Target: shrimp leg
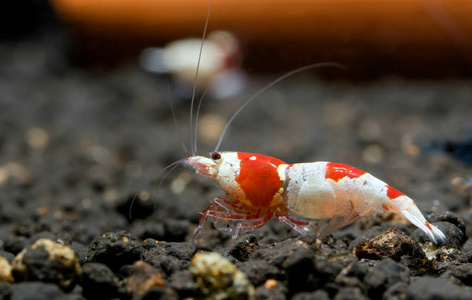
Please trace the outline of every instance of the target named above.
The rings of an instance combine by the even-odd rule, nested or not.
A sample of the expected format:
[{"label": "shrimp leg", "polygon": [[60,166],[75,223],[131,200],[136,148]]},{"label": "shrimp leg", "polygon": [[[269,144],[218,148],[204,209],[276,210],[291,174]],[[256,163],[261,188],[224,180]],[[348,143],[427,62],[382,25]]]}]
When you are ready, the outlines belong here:
[{"label": "shrimp leg", "polygon": [[[224,200],[220,198],[215,198],[200,214],[199,225],[196,231],[195,230],[194,241],[198,235],[202,232],[207,221],[209,216],[211,217],[223,220],[223,219],[230,220],[245,220],[247,217],[247,213],[241,212],[234,212],[229,209],[230,208]],[[214,201],[218,199],[223,201]]]},{"label": "shrimp leg", "polygon": [[278,216],[277,215],[278,220],[288,225],[292,228],[298,232],[303,235],[307,235],[308,234],[306,229],[307,229],[308,226],[312,227],[312,223],[307,221],[299,221],[295,219],[282,215]]},{"label": "shrimp leg", "polygon": [[224,256],[228,256],[230,250],[234,244],[237,238],[240,231],[247,232],[249,232],[259,228],[263,226],[272,218],[272,214],[267,214],[261,218],[238,223],[238,224],[235,229],[230,242],[226,250]]}]

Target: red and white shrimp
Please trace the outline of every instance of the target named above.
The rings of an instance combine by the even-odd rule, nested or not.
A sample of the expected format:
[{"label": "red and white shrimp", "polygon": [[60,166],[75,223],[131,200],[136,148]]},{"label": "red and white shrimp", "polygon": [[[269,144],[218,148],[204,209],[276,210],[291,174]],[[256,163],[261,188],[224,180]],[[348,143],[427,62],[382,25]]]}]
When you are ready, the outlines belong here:
[{"label": "red and white shrimp", "polygon": [[[215,225],[228,221],[236,221],[237,225],[226,230],[232,231],[232,239],[226,251],[226,256],[241,232],[249,232],[261,227],[274,217],[287,224],[300,233],[305,234],[311,231],[320,239],[362,217],[387,211],[403,215],[412,223],[423,230],[435,244],[447,238],[437,227],[428,223],[412,199],[368,173],[348,165],[330,162],[320,162],[288,164],[276,158],[258,154],[235,152],[213,152],[209,158],[201,156],[192,156],[180,162],[194,169],[197,174],[215,179],[226,194],[215,198],[202,212],[196,235],[200,233],[209,217],[215,220]],[[310,221],[317,219],[317,223]]]}]

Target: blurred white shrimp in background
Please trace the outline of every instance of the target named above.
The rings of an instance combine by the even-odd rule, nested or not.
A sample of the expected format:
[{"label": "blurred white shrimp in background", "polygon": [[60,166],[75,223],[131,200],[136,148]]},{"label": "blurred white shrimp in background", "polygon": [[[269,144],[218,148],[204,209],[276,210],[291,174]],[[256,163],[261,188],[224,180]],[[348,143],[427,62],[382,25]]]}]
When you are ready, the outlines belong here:
[{"label": "blurred white shrimp in background", "polygon": [[170,74],[175,81],[176,85],[176,92],[178,97],[186,98],[190,98],[195,83],[201,91],[208,90],[213,99],[219,100],[228,98],[236,95],[243,90],[246,84],[246,76],[240,67],[241,59],[241,52],[239,48],[239,42],[233,34],[227,31],[214,31],[209,34],[203,45],[204,49],[201,53],[200,61],[197,80],[195,81],[195,74],[197,66],[199,51],[202,44],[202,40],[197,38],[190,38],[171,42],[163,48],[148,48],[143,51],[140,57],[140,61],[142,68],[149,72],[160,74]]}]

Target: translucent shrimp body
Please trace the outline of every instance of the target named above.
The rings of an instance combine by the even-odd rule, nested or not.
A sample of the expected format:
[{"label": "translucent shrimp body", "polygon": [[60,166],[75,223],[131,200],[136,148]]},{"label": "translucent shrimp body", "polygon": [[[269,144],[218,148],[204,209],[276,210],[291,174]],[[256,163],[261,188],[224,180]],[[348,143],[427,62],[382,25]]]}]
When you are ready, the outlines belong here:
[{"label": "translucent shrimp body", "polygon": [[[263,226],[274,216],[302,234],[314,233],[318,238],[322,238],[336,230],[349,224],[364,216],[385,211],[401,214],[412,223],[423,230],[435,244],[446,239],[445,235],[436,227],[428,223],[411,198],[396,190],[368,173],[345,164],[322,162],[288,164],[276,158],[257,154],[234,152],[213,152],[210,158],[195,155],[181,161],[183,164],[194,169],[197,174],[215,179],[225,192],[224,196],[216,197],[201,214],[200,221],[196,234],[200,233],[210,216],[218,229],[232,232],[232,239],[226,252],[226,256],[241,232],[248,232]],[[230,228],[226,225],[235,223]]]}]

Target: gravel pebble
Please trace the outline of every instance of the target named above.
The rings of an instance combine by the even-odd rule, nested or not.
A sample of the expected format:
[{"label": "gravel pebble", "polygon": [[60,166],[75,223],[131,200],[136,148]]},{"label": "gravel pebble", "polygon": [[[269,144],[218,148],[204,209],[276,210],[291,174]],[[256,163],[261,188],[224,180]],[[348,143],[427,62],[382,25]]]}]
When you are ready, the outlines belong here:
[{"label": "gravel pebble", "polygon": [[408,283],[410,278],[410,273],[408,268],[402,264],[397,262],[390,258],[386,258],[381,261],[369,270],[364,279],[367,286],[369,297],[373,299],[380,299],[386,290],[390,287],[399,282]]},{"label": "gravel pebble", "polygon": [[281,279],[283,276],[278,268],[264,260],[252,260],[247,262],[237,263],[236,266],[243,272],[244,272],[252,284],[256,287],[263,284],[269,279]]},{"label": "gravel pebble", "polygon": [[[467,239],[465,233],[461,230],[455,225],[451,223],[447,222],[438,222],[434,224],[446,235],[447,239],[445,243],[440,243],[436,246],[446,246],[447,248],[451,248],[460,249]],[[412,233],[412,238],[416,243],[425,244],[430,244],[431,242],[429,238],[422,230],[417,229]]]},{"label": "gravel pebble", "polygon": [[183,298],[179,298],[175,291],[169,288],[163,287],[154,287],[148,290],[147,290],[142,294],[136,298],[132,298],[138,300],[152,300],[156,299],[163,300],[176,300],[181,299]]},{"label": "gravel pebble", "polygon": [[406,298],[406,294],[408,286],[408,283],[404,282],[397,282],[399,283],[395,283],[387,288],[383,294],[382,299],[389,300],[403,300]]},{"label": "gravel pebble", "polygon": [[214,299],[255,299],[255,293],[254,288],[250,283],[245,274],[239,270],[227,259],[216,253],[197,253],[192,260],[192,265],[190,269],[196,283],[197,288],[205,298]]},{"label": "gravel pebble", "polygon": [[199,293],[197,286],[193,278],[192,274],[188,269],[183,271],[178,271],[172,274],[172,275],[167,281],[169,286],[178,293],[180,299],[188,298],[193,297]]},{"label": "gravel pebble", "polygon": [[326,291],[322,290],[318,290],[314,292],[304,292],[295,294],[292,298],[292,300],[310,300],[314,299],[319,300],[329,300],[331,299],[329,295]]},{"label": "gravel pebble", "polygon": [[0,282],[3,281],[10,282],[14,282],[14,279],[12,273],[12,267],[7,259],[1,256],[0,257]]},{"label": "gravel pebble", "polygon": [[2,257],[6,259],[10,264],[12,263],[15,257],[15,255],[11,253],[6,251],[0,250],[0,257]]},{"label": "gravel pebble", "polygon": [[466,225],[459,215],[451,211],[447,211],[443,213],[435,213],[428,216],[431,222],[447,222],[452,224],[459,228],[460,231],[463,232],[464,239],[462,243],[468,238],[466,232]]},{"label": "gravel pebble", "polygon": [[165,286],[165,282],[162,274],[157,271],[153,266],[145,262],[141,261],[136,261],[132,266],[132,275],[128,279],[126,286],[127,293],[131,295],[134,298],[138,298],[145,294],[149,293],[150,290],[156,288],[161,291],[160,288]]},{"label": "gravel pebble", "polygon": [[408,254],[413,250],[414,244],[413,240],[400,230],[397,228],[393,228],[379,235],[355,245],[354,250],[354,254],[360,259],[365,258],[374,259],[378,259],[390,257],[398,261],[404,255]]},{"label": "gravel pebble", "polygon": [[13,284],[10,283],[5,281],[0,281],[0,299],[6,299],[4,300],[10,299],[11,295],[13,292]]},{"label": "gravel pebble", "polygon": [[19,253],[29,245],[30,245],[30,240],[23,236],[11,236],[9,237],[3,241],[4,243],[4,250],[13,254],[16,256]]},{"label": "gravel pebble", "polygon": [[[314,253],[308,249],[301,248],[297,248],[290,252],[281,252],[279,257],[275,257],[276,266],[280,267],[284,270],[289,290],[297,290],[302,291],[319,286],[320,285],[319,281],[327,280],[326,275],[322,277],[321,272],[316,272],[315,263],[315,253]],[[320,262],[320,268],[323,268],[323,262]],[[277,263],[280,259],[282,263]]]},{"label": "gravel pebble", "polygon": [[30,299],[39,300],[63,299],[66,300],[78,300],[85,299],[81,296],[76,294],[67,294],[55,284],[42,282],[24,282],[18,283],[12,286],[12,292],[9,299],[12,300],[32,300]]},{"label": "gravel pebble", "polygon": [[115,233],[104,233],[101,237],[96,239],[89,245],[87,253],[88,261],[93,262],[100,262],[105,264],[115,271],[124,265],[131,264],[140,259],[141,251],[141,243],[127,232],[122,231]]},{"label": "gravel pebble", "polygon": [[455,284],[443,278],[437,278],[426,276],[423,277],[413,278],[411,283],[407,289],[406,300],[429,300],[433,299],[450,300],[470,300],[472,296],[472,290],[469,288]]},{"label": "gravel pebble", "polygon": [[338,292],[333,299],[334,300],[366,300],[368,299],[362,292],[359,288],[355,287],[342,287]]},{"label": "gravel pebble", "polygon": [[472,240],[470,237],[464,245],[462,249],[463,254],[467,257],[469,262],[472,263]]},{"label": "gravel pebble", "polygon": [[366,263],[358,261],[354,261],[341,270],[335,279],[335,283],[340,287],[356,287],[362,290],[365,295],[367,295],[367,286],[364,279],[366,275],[369,270]]},{"label": "gravel pebble", "polygon": [[463,264],[455,264],[449,267],[449,269],[444,273],[441,276],[445,278],[452,278],[456,279],[456,282],[462,284],[472,287],[472,263],[465,263]]},{"label": "gravel pebble", "polygon": [[69,247],[47,239],[39,239],[31,246],[25,249],[18,254],[12,264],[12,272],[16,282],[27,281],[39,281],[56,283],[58,286],[67,291],[71,290],[75,285],[82,272],[82,270],[74,251]]},{"label": "gravel pebble", "polygon": [[119,291],[119,280],[109,267],[104,264],[100,263],[91,262],[89,263],[85,263],[82,267],[83,272],[82,276],[81,285],[83,289],[83,295],[88,299],[110,299],[114,298],[118,296],[123,296]]},{"label": "gravel pebble", "polygon": [[264,300],[283,300],[288,299],[286,295],[288,291],[287,287],[283,284],[282,283],[272,279],[269,279],[262,285],[256,288],[255,293],[256,300],[257,299]]},{"label": "gravel pebble", "polygon": [[159,241],[152,239],[146,239],[142,245],[142,257],[147,258],[156,256],[164,254],[170,255],[181,260],[186,261],[190,261],[193,257],[197,249],[195,244],[191,242],[180,243],[174,242]]}]

